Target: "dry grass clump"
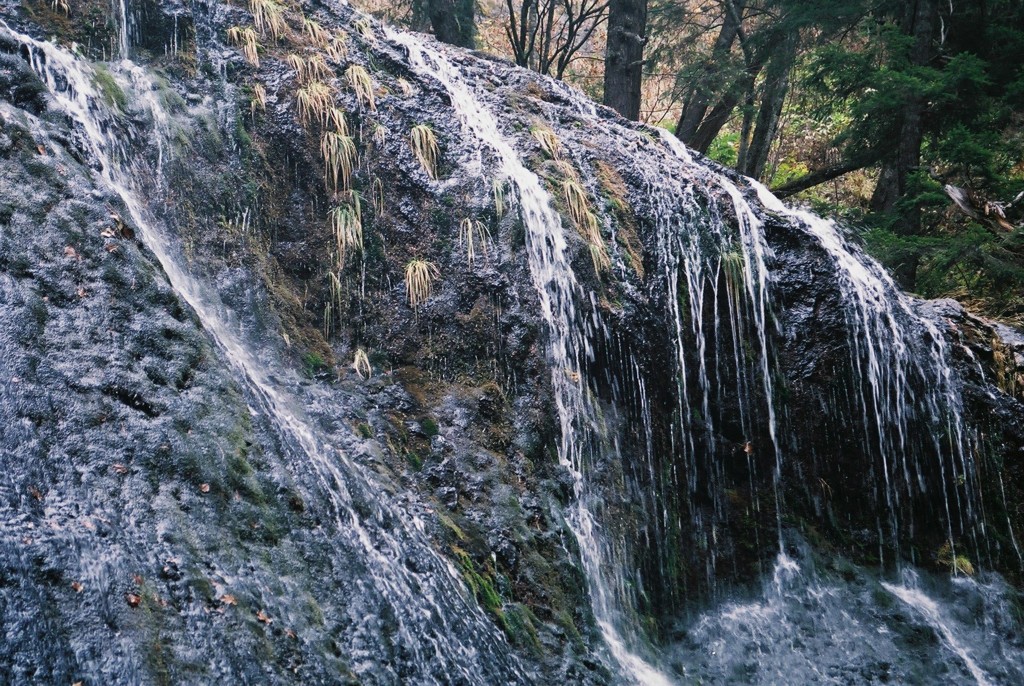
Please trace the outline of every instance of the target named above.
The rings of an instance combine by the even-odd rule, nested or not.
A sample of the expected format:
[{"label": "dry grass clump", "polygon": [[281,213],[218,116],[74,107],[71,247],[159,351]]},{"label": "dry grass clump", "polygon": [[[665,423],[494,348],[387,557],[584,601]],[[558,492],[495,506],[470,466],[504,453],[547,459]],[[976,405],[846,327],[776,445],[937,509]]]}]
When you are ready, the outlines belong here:
[{"label": "dry grass clump", "polygon": [[505,210],[505,184],[503,180],[496,180],[493,182],[492,189],[496,216],[499,220],[503,217]]},{"label": "dry grass clump", "polygon": [[367,70],[360,65],[353,64],[347,69],[346,74],[347,79],[355,94],[357,99],[361,106],[365,106],[371,111],[375,111],[375,89],[372,78]]},{"label": "dry grass clump", "polygon": [[410,306],[416,309],[429,298],[432,288],[433,282],[440,277],[440,272],[434,263],[418,259],[413,259],[406,265],[405,274],[405,285]]},{"label": "dry grass clump", "polygon": [[309,39],[310,43],[319,48],[324,49],[328,46],[331,39],[331,34],[326,30],[317,22],[303,17],[303,34]]},{"label": "dry grass clump", "polygon": [[531,133],[541,146],[542,148],[552,159],[557,160],[560,158],[560,142],[556,134],[550,129],[544,126],[539,125],[531,128]]},{"label": "dry grass clump", "polygon": [[296,92],[297,113],[299,120],[304,126],[312,122],[325,123],[329,112],[333,107],[333,94],[331,89],[326,83],[319,81],[312,81],[300,87]]},{"label": "dry grass clump", "polygon": [[312,54],[305,57],[296,53],[292,53],[285,58],[285,62],[296,72],[297,78],[300,83],[308,83],[318,81],[326,81],[332,74],[332,70],[327,64],[323,56],[319,54]]},{"label": "dry grass clump", "polygon": [[591,209],[588,197],[584,189],[577,179],[569,177],[561,180],[561,187],[568,214],[580,234],[588,243],[593,263],[596,271],[602,272],[610,268],[611,262],[602,236],[597,218]]},{"label": "dry grass clump", "polygon": [[349,136],[349,131],[345,111],[336,107],[331,107],[326,111],[324,119],[324,124],[326,128],[331,128],[338,133],[345,136]]},{"label": "dry grass clump", "polygon": [[324,50],[329,59],[335,62],[342,62],[348,58],[348,35],[343,31],[338,28],[332,35]]},{"label": "dry grass clump", "polygon": [[254,115],[257,109],[264,111],[266,110],[266,91],[264,85],[257,83],[252,86],[253,96],[250,104],[252,113]]},{"label": "dry grass clump", "polygon": [[255,67],[259,68],[260,64],[258,49],[258,38],[256,33],[251,27],[243,27],[235,26],[227,29],[227,37],[230,43],[240,48],[243,55],[248,62]]},{"label": "dry grass clump", "polygon": [[410,144],[415,156],[431,179],[437,179],[437,167],[439,152],[436,136],[430,126],[421,124],[413,127],[410,132]]},{"label": "dry grass clump", "polygon": [[467,261],[471,267],[476,257],[477,251],[480,250],[486,255],[489,247],[491,238],[489,232],[484,224],[477,220],[466,218],[460,223],[459,232],[459,237],[460,243],[466,251]]},{"label": "dry grass clump", "polygon": [[340,204],[332,209],[329,216],[337,250],[339,267],[343,265],[349,254],[354,251],[362,250],[363,240],[361,205],[358,195],[350,192],[351,202]]},{"label": "dry grass clump", "polygon": [[265,34],[269,33],[275,40],[280,39],[286,31],[287,27],[284,16],[285,8],[274,0],[250,0],[250,8],[257,30]]},{"label": "dry grass clump", "polygon": [[347,191],[351,189],[351,179],[352,171],[356,167],[358,155],[354,140],[350,137],[334,131],[328,131],[323,133],[321,141],[321,153],[324,160],[325,170],[325,182],[328,189],[336,193],[340,190]]}]

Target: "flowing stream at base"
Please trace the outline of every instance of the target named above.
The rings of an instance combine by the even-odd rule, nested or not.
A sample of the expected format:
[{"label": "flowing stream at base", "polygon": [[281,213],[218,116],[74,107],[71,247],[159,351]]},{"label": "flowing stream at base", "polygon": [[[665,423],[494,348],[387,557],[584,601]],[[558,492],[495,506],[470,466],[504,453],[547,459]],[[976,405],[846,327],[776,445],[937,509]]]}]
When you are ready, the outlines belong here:
[{"label": "flowing stream at base", "polygon": [[[424,525],[415,514],[393,507],[346,455],[324,442],[298,408],[298,403],[268,375],[221,302],[219,296],[189,274],[168,239],[140,199],[135,183],[146,170],[143,165],[133,168],[124,161],[139,158],[125,141],[117,115],[109,110],[95,84],[95,73],[87,62],[58,47],[16,32],[0,19],[0,29],[23,46],[35,71],[48,87],[57,104],[83,130],[104,184],[123,202],[143,243],[159,262],[174,290],[191,308],[232,365],[284,442],[310,461],[333,510],[335,533],[344,549],[355,552],[371,572],[370,583],[382,601],[391,607],[399,625],[396,635],[410,656],[403,679],[415,674],[416,683],[493,682],[497,674],[511,684],[529,680],[496,625],[486,617],[450,562],[436,554],[424,533]],[[158,156],[162,161],[169,120],[145,71],[127,60],[111,65],[113,74],[124,81],[154,121],[153,142],[160,148]],[[361,516],[353,506],[353,491],[371,493],[372,517]],[[416,559],[417,572],[412,571],[406,561]]]}]

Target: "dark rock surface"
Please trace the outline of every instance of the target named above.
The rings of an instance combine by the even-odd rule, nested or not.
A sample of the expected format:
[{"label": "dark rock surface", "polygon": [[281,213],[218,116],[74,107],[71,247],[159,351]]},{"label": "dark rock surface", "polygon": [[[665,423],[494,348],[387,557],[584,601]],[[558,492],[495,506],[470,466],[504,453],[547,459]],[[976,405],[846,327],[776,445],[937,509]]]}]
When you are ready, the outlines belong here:
[{"label": "dark rock surface", "polygon": [[[283,60],[289,44],[266,45],[257,70],[223,39],[226,28],[252,22],[243,8],[212,2],[129,2],[133,57],[160,76],[157,95],[172,117],[167,154],[159,177],[150,133],[138,134],[133,151],[148,167],[149,210],[170,230],[191,271],[213,285],[274,377],[328,441],[370,475],[370,483],[425,528],[435,550],[446,556],[533,679],[543,684],[609,682],[573,537],[564,520],[574,484],[557,457],[559,430],[546,351],[547,338],[516,212],[498,212],[492,188],[471,172],[480,146],[466,136],[441,85],[415,73],[378,27],[331,3],[307,3],[307,15],[349,32],[348,59],[373,74],[377,101],[373,111],[344,86],[337,95],[361,148],[353,185],[362,193],[364,250],[337,271],[317,139],[296,122],[295,76]],[[259,403],[127,226],[119,200],[99,183],[80,134],[51,106],[16,45],[0,42],[0,454],[3,465],[0,566],[0,674],[13,683],[98,682],[400,683],[431,680],[409,660],[385,602],[364,589],[374,571],[336,542],[322,486],[259,408]],[[609,333],[596,346],[586,378],[617,430],[625,460],[599,465],[609,505],[635,554],[651,633],[676,646],[682,662],[703,644],[676,636],[679,618],[699,616],[723,596],[759,587],[778,551],[778,528],[801,532],[822,554],[891,566],[895,555],[943,572],[937,553],[948,533],[926,523],[949,505],[935,474],[904,506],[919,528],[886,537],[885,493],[853,410],[848,309],[831,257],[795,221],[760,209],[771,254],[774,365],[783,396],[782,513],[777,512],[763,387],[725,368],[716,378],[715,432],[692,475],[700,492],[689,498],[681,485],[662,502],[684,524],[668,532],[645,520],[651,478],[640,460],[644,408],[655,416],[651,440],[660,470],[673,466],[673,413],[679,401],[666,301],[670,300],[659,241],[660,177],[694,190],[693,212],[736,220],[728,198],[692,179],[653,134],[602,109],[592,113],[564,86],[475,53],[446,52],[489,106],[501,113],[499,127],[554,191],[562,173],[530,133],[539,124],[553,129],[606,226],[613,227],[611,274],[596,273],[584,238],[569,230],[572,265]],[[976,441],[986,536],[973,561],[1020,584],[1021,562],[1012,533],[1024,531],[1024,337],[945,301],[913,305],[946,336]],[[71,18],[103,16],[89,25],[60,16],[48,2],[2,2],[3,17],[21,31],[79,41],[93,57],[109,56],[118,27],[107,3],[71,1]],[[429,300],[416,310],[408,305],[403,271],[411,259],[430,259],[442,274]],[[430,123],[440,143],[439,181],[430,180],[409,146],[409,131]],[[494,242],[470,265],[458,233],[464,218],[483,221]],[[721,341],[742,351],[751,380],[759,374],[750,331]],[[154,124],[129,91],[123,119],[144,133]],[[648,382],[644,406],[629,387],[628,360]],[[367,351],[374,375],[366,380],[350,367],[358,348]],[[878,587],[859,570],[847,592],[860,598]],[[729,682],[734,666],[707,665],[709,679]],[[722,300],[703,311],[709,326],[728,315]],[[356,505],[368,520],[381,517],[365,493]],[[411,555],[403,564],[426,573],[430,556]],[[266,110],[251,105],[256,83],[266,89]],[[707,231],[707,225],[687,215],[678,230]],[[918,662],[890,673],[913,680]],[[891,672],[879,663],[866,682]],[[755,191],[736,180],[754,205]]]}]

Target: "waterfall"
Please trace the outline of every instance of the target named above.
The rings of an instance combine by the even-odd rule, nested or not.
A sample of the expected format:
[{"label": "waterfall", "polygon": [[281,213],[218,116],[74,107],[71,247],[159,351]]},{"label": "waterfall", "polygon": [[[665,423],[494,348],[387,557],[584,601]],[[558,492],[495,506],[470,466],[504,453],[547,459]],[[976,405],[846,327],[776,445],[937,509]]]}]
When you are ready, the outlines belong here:
[{"label": "waterfall", "polygon": [[[104,104],[89,63],[56,46],[16,32],[0,19],[0,29],[27,51],[31,66],[48,87],[57,105],[81,128],[104,185],[121,199],[145,247],[155,256],[175,291],[192,309],[293,455],[311,464],[333,511],[333,527],[339,549],[356,553],[369,571],[368,586],[392,611],[398,624],[396,635],[408,664],[389,666],[397,683],[445,684],[465,681],[471,683],[523,683],[531,680],[492,621],[486,617],[452,565],[433,550],[417,513],[396,507],[350,458],[324,441],[302,412],[296,399],[265,371],[265,364],[239,332],[239,328],[215,292],[187,272],[170,239],[142,202],[138,185],[147,170],[132,147],[117,115]],[[145,71],[124,59],[110,70],[134,93],[155,124],[149,138],[158,148],[158,159],[163,161],[170,117],[163,109]],[[353,503],[358,493],[360,501],[373,504],[372,516],[360,515]],[[416,572],[406,563],[414,559]]]},{"label": "waterfall", "polygon": [[389,39],[407,50],[410,62],[419,75],[439,81],[447,92],[466,132],[495,157],[499,178],[511,180],[518,192],[519,210],[526,228],[529,266],[549,334],[549,362],[561,433],[559,460],[572,473],[575,495],[568,520],[580,547],[581,559],[587,576],[594,615],[614,659],[637,683],[654,685],[671,683],[668,677],[640,656],[640,640],[628,622],[632,611],[626,577],[620,564],[609,564],[609,542],[602,539],[601,525],[591,508],[600,495],[594,492],[587,475],[598,456],[591,452],[604,424],[588,396],[587,379],[581,372],[587,360],[593,357],[591,340],[607,333],[596,311],[585,313],[580,306],[586,299],[569,262],[563,224],[539,178],[525,166],[517,152],[497,129],[494,116],[479,102],[453,65],[439,53],[410,35],[388,31]]}]

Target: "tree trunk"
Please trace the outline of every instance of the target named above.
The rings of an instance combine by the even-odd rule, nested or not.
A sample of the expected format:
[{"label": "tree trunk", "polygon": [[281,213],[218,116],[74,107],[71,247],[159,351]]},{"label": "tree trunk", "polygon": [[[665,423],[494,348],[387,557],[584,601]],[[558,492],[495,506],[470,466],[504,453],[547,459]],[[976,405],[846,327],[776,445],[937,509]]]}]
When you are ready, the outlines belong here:
[{"label": "tree trunk", "polygon": [[775,140],[785,100],[788,93],[790,73],[796,57],[798,34],[793,32],[774,45],[771,51],[771,57],[767,65],[760,107],[757,114],[756,123],[743,166],[739,171],[753,178],[760,178],[764,171],[772,145]]},{"label": "tree trunk", "polygon": [[709,59],[702,69],[704,75],[692,87],[676,128],[676,136],[688,145],[692,145],[694,137],[702,122],[711,103],[711,90],[714,84],[716,73],[721,62],[726,59],[739,33],[741,26],[742,3],[731,0],[724,0],[723,5],[724,16],[723,23]]},{"label": "tree trunk", "polygon": [[476,30],[475,21],[476,0],[425,0],[426,9],[436,38],[443,42],[462,47],[471,48],[475,47]]},{"label": "tree trunk", "polygon": [[604,104],[614,109],[628,119],[639,120],[643,69],[643,53],[646,40],[647,0],[611,0],[609,6],[607,42],[605,55]]},{"label": "tree trunk", "polygon": [[[915,95],[904,105],[902,114],[895,154],[884,160],[879,179],[872,197],[870,206],[873,211],[880,212],[891,211],[906,194],[908,177],[915,168],[919,167],[923,137],[923,119],[925,104],[923,97]],[[937,9],[935,0],[917,0],[909,3],[903,23],[904,33],[915,37],[910,62],[915,66],[924,66],[930,62],[932,54],[932,37]],[[898,230],[908,233],[914,232],[919,222],[919,212],[912,211],[899,222]]]}]

